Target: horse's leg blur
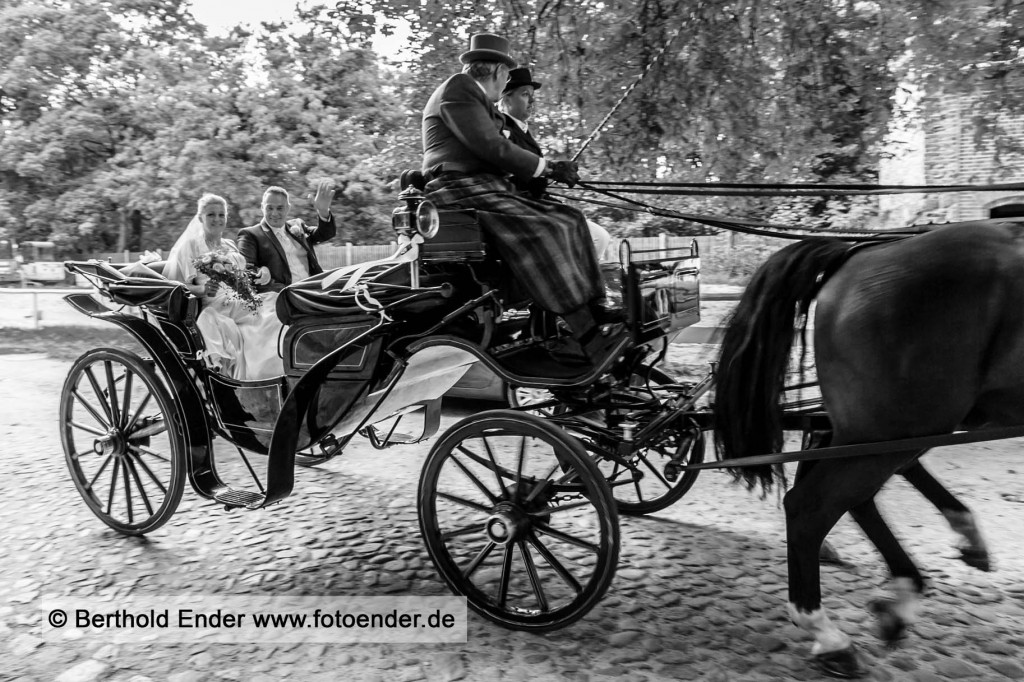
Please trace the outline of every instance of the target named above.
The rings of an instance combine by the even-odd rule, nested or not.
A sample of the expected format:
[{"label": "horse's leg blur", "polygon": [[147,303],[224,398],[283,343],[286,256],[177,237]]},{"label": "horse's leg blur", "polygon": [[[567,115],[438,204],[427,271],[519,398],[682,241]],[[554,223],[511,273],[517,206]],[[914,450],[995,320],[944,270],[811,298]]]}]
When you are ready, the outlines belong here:
[{"label": "horse's leg blur", "polygon": [[878,619],[880,636],[889,646],[893,646],[903,637],[908,626],[915,622],[919,598],[924,590],[924,577],[894,535],[880,514],[873,498],[850,509],[850,513],[855,522],[860,526],[871,543],[878,549],[886,563],[893,578],[893,598],[872,601],[871,609]]},{"label": "horse's leg blur", "polygon": [[[820,567],[818,555],[822,542],[843,514],[870,502],[882,485],[902,466],[911,460],[913,453],[904,455],[861,457],[805,463],[783,501],[786,517],[789,584],[789,615],[794,624],[809,632],[814,638],[812,653],[820,667],[829,675],[848,678],[862,675],[863,671],[850,638],[831,621],[821,603]],[[837,437],[834,443],[843,444]]]},{"label": "horse's leg blur", "polygon": [[[808,430],[804,431],[802,442],[802,449],[806,450],[827,447],[831,444],[832,430]],[[845,565],[844,561],[839,553],[826,538],[822,543],[819,552],[819,561],[826,564]],[[799,465],[794,479],[799,480],[804,469]]]},{"label": "horse's leg blur", "polygon": [[899,473],[943,514],[953,531],[962,536],[958,546],[961,560],[973,567],[983,571],[991,570],[989,553],[972,512],[927,471],[918,459]]}]

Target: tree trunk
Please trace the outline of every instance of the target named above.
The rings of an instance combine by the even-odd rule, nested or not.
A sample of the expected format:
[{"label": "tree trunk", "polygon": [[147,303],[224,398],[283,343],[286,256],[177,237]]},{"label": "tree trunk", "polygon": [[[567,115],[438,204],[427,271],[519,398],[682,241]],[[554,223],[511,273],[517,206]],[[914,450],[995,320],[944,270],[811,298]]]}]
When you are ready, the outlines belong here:
[{"label": "tree trunk", "polygon": [[119,252],[123,252],[126,247],[127,236],[129,224],[129,213],[124,209],[118,209],[118,214],[120,218],[119,223],[119,230],[116,251]]}]

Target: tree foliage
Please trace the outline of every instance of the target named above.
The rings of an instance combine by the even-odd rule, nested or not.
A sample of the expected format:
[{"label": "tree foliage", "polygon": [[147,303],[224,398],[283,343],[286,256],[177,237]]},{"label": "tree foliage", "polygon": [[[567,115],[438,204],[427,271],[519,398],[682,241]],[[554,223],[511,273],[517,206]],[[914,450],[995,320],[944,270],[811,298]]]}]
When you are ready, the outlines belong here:
[{"label": "tree foliage", "polygon": [[[580,155],[585,179],[766,182],[803,181],[874,181],[892,123],[902,116],[896,93],[914,87],[936,106],[949,93],[973,96],[978,144],[994,145],[1009,170],[1017,171],[1019,143],[1001,127],[1000,113],[1024,114],[1024,0],[640,0],[351,0],[296,10],[291,20],[216,37],[195,21],[184,0],[0,0],[0,230],[21,239],[55,239],[69,256],[128,247],[167,248],[188,221],[200,193],[213,190],[229,199],[232,229],[258,221],[260,196],[267,185],[284,185],[292,194],[295,215],[310,217],[308,194],[316,180],[327,175],[339,183],[335,207],[341,241],[387,241],[396,177],[420,162],[420,111],[434,87],[456,70],[471,33],[492,30],[510,37],[515,55],[543,84],[533,125],[550,155]],[[694,213],[715,212],[833,225],[865,220],[871,209],[866,202],[690,199],[663,201],[664,206]],[[619,233],[667,229],[672,222],[600,206],[594,216]],[[406,35],[404,52],[384,57],[373,52],[376,37]],[[141,218],[141,241],[125,244],[133,218]]]}]

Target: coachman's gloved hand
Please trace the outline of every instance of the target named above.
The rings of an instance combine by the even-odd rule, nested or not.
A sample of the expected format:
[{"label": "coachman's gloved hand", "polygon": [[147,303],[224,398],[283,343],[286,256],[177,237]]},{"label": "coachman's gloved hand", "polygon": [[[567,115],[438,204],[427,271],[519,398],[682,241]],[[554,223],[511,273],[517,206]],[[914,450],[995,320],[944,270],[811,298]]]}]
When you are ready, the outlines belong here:
[{"label": "coachman's gloved hand", "polygon": [[571,188],[579,182],[578,165],[576,162],[568,160],[556,160],[548,163],[547,176],[552,180],[566,184]]},{"label": "coachman's gloved hand", "polygon": [[529,179],[526,188],[531,197],[538,200],[543,198],[546,192],[549,178],[542,176]]}]

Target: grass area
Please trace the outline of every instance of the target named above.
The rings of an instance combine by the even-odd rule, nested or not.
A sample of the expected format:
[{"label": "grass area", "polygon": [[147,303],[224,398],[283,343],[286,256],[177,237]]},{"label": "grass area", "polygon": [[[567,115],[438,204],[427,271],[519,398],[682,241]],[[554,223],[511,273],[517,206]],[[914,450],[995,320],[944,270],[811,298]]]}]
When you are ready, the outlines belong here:
[{"label": "grass area", "polygon": [[72,361],[87,351],[101,347],[114,347],[127,349],[141,355],[145,352],[130,335],[118,328],[112,325],[108,328],[76,327],[47,327],[37,330],[6,328],[0,328],[0,354],[12,354],[43,353],[54,359]]}]

